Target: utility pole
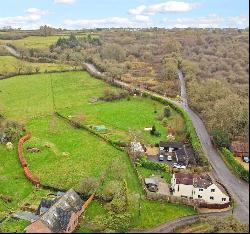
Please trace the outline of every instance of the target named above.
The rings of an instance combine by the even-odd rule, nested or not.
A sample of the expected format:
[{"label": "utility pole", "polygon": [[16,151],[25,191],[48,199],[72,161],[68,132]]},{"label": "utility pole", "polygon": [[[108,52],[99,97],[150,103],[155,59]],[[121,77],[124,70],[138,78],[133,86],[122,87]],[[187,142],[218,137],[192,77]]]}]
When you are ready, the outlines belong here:
[{"label": "utility pole", "polygon": [[52,102],[53,108],[52,106],[53,110],[53,113],[55,113],[55,104],[54,91],[53,83],[52,78],[50,73],[50,78],[51,88],[52,98]]}]

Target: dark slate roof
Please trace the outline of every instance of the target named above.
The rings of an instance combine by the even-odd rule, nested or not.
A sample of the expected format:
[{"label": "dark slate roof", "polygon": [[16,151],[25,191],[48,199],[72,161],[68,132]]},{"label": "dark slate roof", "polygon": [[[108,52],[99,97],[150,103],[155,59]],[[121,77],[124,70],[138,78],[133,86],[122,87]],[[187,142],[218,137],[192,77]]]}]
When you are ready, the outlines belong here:
[{"label": "dark slate roof", "polygon": [[189,161],[189,158],[186,154],[185,150],[183,149],[179,149],[175,151],[178,161],[178,163],[185,163],[183,164],[187,165]]},{"label": "dark slate roof", "polygon": [[42,198],[42,199],[36,212],[37,215],[40,215],[45,212],[42,211],[47,211],[51,206],[55,204],[57,200],[56,199],[54,200],[50,200]]},{"label": "dark slate roof", "polygon": [[183,146],[183,144],[178,142],[165,142],[161,141],[159,144],[160,147],[166,147],[177,148],[181,149]]},{"label": "dark slate roof", "polygon": [[73,213],[75,213],[81,210],[83,205],[83,202],[77,193],[72,189],[68,191],[58,200],[57,200],[55,204],[42,216],[40,220],[53,232],[57,233],[61,232],[67,228],[68,224]]}]

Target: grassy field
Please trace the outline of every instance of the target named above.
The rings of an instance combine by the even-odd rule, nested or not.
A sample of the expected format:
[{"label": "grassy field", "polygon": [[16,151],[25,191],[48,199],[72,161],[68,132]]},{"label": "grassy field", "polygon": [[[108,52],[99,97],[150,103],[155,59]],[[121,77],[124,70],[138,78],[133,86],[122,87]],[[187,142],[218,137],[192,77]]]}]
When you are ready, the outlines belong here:
[{"label": "grassy field", "polygon": [[[112,161],[117,160],[125,169],[125,177],[128,184],[129,194],[141,194],[142,190],[137,177],[133,170],[128,157],[125,153],[114,148],[99,138],[83,130],[75,129],[53,115],[52,90],[54,91],[54,95],[56,110],[65,116],[81,113],[86,116],[85,124],[89,126],[103,124],[108,128],[107,137],[118,140],[127,140],[128,129],[142,130],[153,125],[162,133],[161,137],[152,137],[148,132],[142,135],[145,141],[152,143],[158,142],[166,136],[166,129],[156,117],[163,112],[164,106],[151,100],[140,97],[130,97],[130,101],[126,99],[112,102],[99,101],[91,104],[89,100],[92,96],[101,97],[107,88],[116,89],[101,81],[94,79],[86,72],[65,72],[67,73],[40,74],[25,76],[20,76],[1,81],[0,96],[0,106],[7,118],[17,120],[25,123],[28,131],[32,131],[32,138],[25,144],[25,148],[29,146],[38,147],[42,152],[35,154],[29,154],[25,149],[25,156],[32,172],[39,177],[42,183],[60,188],[78,188],[82,178],[89,176],[98,177],[105,171]],[[4,146],[0,146],[0,171],[1,175],[0,186],[2,195],[12,196],[13,200],[9,208],[15,210],[21,207],[25,201],[30,200],[37,204],[41,196],[46,196],[47,191],[34,191],[33,187],[24,177],[16,155],[16,150],[8,152]],[[142,198],[141,216],[138,216],[138,207],[134,206],[129,210],[134,217],[131,228],[148,228],[169,220],[194,213],[193,209],[185,206],[149,201]],[[99,202],[95,202],[89,209],[86,215],[87,219],[98,214],[103,208]],[[184,126],[181,117],[174,111],[168,121],[174,124],[183,130]],[[5,205],[0,203],[1,214],[3,218],[9,211]],[[11,230],[11,219],[6,222],[5,230]],[[21,222],[19,226],[19,230],[25,225]],[[109,178],[112,177],[112,170]],[[82,226],[83,230],[87,228]]]},{"label": "grassy field", "polygon": [[[44,37],[45,36],[29,36],[22,39],[14,40],[0,40],[0,45],[9,43],[15,45],[19,47],[31,48],[40,49],[44,49],[42,50],[49,49],[49,48],[50,45],[55,44],[60,37],[68,38],[70,34],[71,33],[64,33],[66,34],[61,34],[57,35]],[[79,33],[75,35],[81,37],[85,37],[86,35],[86,33]],[[100,37],[96,34],[93,34],[92,37]]]},{"label": "grassy field", "polygon": [[5,75],[11,72],[18,72],[17,69],[19,67],[21,62],[23,68],[22,72],[26,72],[31,69],[34,73],[36,68],[39,68],[39,72],[52,71],[60,71],[68,69],[68,70],[72,69],[73,71],[73,67],[69,65],[58,64],[52,63],[34,63],[23,61],[20,60],[12,56],[0,56],[0,65],[1,63],[0,70],[0,76],[3,75]]},{"label": "grassy field", "polygon": [[[1,84],[1,90],[0,95],[1,103],[8,117],[23,121],[25,121],[31,117],[43,116],[52,113],[52,108],[51,79],[53,86],[56,110],[65,116],[73,116],[78,113],[84,114],[86,118],[85,125],[104,125],[108,128],[107,136],[115,140],[126,140],[128,137],[128,129],[135,129],[139,131],[147,143],[158,143],[160,139],[165,139],[167,134],[167,130],[157,118],[158,115],[163,113],[164,106],[154,101],[140,97],[131,97],[129,101],[127,99],[111,102],[98,101],[97,103],[90,103],[89,99],[94,96],[99,97],[103,95],[105,89],[110,88],[110,86],[102,81],[91,78],[86,72],[68,72],[60,74],[40,74],[29,76],[21,76],[7,80],[3,80]],[[172,116],[168,119],[169,124],[183,132],[184,130],[184,124],[182,119],[176,112],[172,111]],[[157,130],[161,132],[161,137],[156,137],[152,136],[147,132],[142,131],[147,127],[151,127],[155,125]],[[10,95],[5,94],[10,93]]]},{"label": "grassy field", "polygon": [[[25,38],[16,40],[0,40],[0,44],[4,44],[8,43],[15,44],[13,45],[29,48],[33,48],[42,49],[49,48],[49,46],[55,43],[61,36],[50,36],[46,37],[40,36],[30,36]],[[63,37],[68,37],[66,36],[65,36]]]}]

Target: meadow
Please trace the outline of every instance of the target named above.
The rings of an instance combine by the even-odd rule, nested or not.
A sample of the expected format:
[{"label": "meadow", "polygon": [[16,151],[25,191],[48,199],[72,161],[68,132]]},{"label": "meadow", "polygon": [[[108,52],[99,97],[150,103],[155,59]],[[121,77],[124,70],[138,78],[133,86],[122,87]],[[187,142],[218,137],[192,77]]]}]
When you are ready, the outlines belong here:
[{"label": "meadow", "polygon": [[10,73],[16,72],[17,73],[19,68],[22,67],[22,71],[20,72],[30,72],[34,73],[37,68],[39,72],[44,72],[49,71],[47,72],[53,71],[72,70],[73,70],[73,67],[69,65],[65,64],[47,63],[33,63],[25,61],[22,61],[12,56],[0,56],[0,65],[1,63],[0,70],[0,76],[2,76],[6,75]]},{"label": "meadow", "polygon": [[[3,80],[1,84],[1,90],[0,94],[1,104],[5,110],[7,117],[26,122],[32,117],[44,116],[53,113],[52,92],[52,86],[53,90],[56,110],[65,117],[72,116],[80,113],[85,116],[84,124],[88,126],[99,125],[105,125],[108,131],[105,134],[110,138],[114,140],[121,141],[128,140],[128,130],[135,130],[139,131],[146,143],[152,144],[159,143],[160,139],[165,139],[168,131],[156,117],[163,114],[164,106],[156,101],[140,97],[131,97],[128,99],[124,99],[111,102],[97,101],[95,104],[90,102],[91,97],[102,97],[104,93],[105,89],[118,90],[102,81],[94,79],[86,72],[64,72],[66,73],[48,74],[39,74],[28,76],[20,76],[7,80]],[[171,125],[182,133],[184,132],[184,124],[181,116],[172,109],[172,116],[166,121]],[[155,125],[157,130],[161,133],[161,137],[156,137],[149,134],[149,132],[143,132],[144,128],[151,127]]]},{"label": "meadow", "polygon": [[[48,49],[50,45],[54,44],[61,36],[49,36],[45,37],[41,36],[30,36],[25,38],[16,40],[0,40],[0,44],[3,44],[10,43],[17,46],[29,48],[44,49]],[[67,37],[66,35],[62,37]]]}]

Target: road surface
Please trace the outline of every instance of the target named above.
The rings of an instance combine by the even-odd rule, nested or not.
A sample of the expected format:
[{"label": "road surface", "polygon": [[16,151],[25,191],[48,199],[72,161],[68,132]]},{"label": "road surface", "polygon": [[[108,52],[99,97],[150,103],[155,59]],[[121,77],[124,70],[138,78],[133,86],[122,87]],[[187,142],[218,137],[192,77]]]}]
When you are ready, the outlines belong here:
[{"label": "road surface", "polygon": [[245,182],[234,175],[227,167],[221,157],[213,146],[210,137],[204,124],[197,114],[189,108],[187,100],[187,96],[185,82],[182,72],[178,70],[178,75],[180,80],[181,86],[181,94],[182,104],[183,108],[187,111],[192,121],[197,133],[204,151],[207,155],[209,161],[213,168],[213,175],[223,182],[223,183],[231,193],[236,203],[236,207],[234,210],[234,215],[240,220],[245,223],[249,223],[249,183]]}]

